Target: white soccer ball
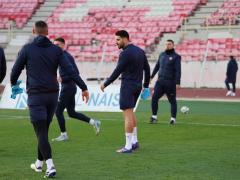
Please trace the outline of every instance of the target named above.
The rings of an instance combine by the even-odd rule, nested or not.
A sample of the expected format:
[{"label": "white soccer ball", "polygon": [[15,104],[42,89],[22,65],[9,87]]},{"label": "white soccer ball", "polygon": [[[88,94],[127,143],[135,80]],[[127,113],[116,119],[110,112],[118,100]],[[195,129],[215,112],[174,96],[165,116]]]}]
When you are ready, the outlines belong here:
[{"label": "white soccer ball", "polygon": [[180,110],[183,114],[184,114],[188,113],[190,109],[188,109],[190,108],[186,106],[182,106]]}]

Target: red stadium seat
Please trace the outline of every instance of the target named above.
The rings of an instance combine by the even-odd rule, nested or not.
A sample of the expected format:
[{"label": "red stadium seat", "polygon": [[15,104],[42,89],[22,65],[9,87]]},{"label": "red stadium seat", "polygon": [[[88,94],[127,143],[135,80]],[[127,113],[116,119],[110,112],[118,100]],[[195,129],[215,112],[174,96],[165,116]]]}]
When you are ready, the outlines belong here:
[{"label": "red stadium seat", "polygon": [[[230,55],[236,56],[236,57],[240,56],[239,46],[240,40],[240,39],[224,38],[222,39],[209,39],[209,51],[207,56],[207,60],[224,60],[228,59]],[[189,61],[189,56],[191,56],[191,60],[195,60],[193,61],[199,60],[200,62],[203,58],[206,51],[206,49],[207,41],[199,40],[200,39],[195,39],[193,40],[185,40],[181,43],[176,46],[176,49],[182,57],[183,61]]]},{"label": "red stadium seat", "polygon": [[[79,19],[76,9],[71,12],[71,9],[78,8],[80,4],[89,3],[85,0],[65,0],[61,5],[57,7],[48,19],[49,25],[49,34],[52,34],[51,38],[67,35],[69,43],[68,50],[74,54],[75,54],[77,59],[82,60],[85,58],[84,54],[86,53],[86,60],[101,60],[98,58],[90,58],[89,56],[95,56],[95,54],[101,54],[103,50],[103,44],[107,43],[108,46],[106,52],[107,61],[117,60],[118,52],[117,48],[115,46],[114,33],[120,29],[125,29],[130,32],[132,42],[138,45],[144,49],[148,46],[155,44],[163,33],[176,32],[181,25],[184,19],[183,15],[186,16],[192,13],[200,3],[200,0],[195,0],[191,1],[185,0],[184,1],[174,0],[172,4],[174,10],[167,16],[162,17],[160,16],[146,16],[151,10],[146,3],[146,7],[138,6],[137,5],[133,7],[129,5],[130,1],[123,7],[93,7],[89,9],[85,16],[84,16]],[[82,47],[77,49],[72,49],[72,45]],[[65,13],[69,10],[69,15]],[[72,18],[76,16],[78,18]],[[198,57],[198,54],[194,55]],[[112,53],[117,53],[113,55]]]}]

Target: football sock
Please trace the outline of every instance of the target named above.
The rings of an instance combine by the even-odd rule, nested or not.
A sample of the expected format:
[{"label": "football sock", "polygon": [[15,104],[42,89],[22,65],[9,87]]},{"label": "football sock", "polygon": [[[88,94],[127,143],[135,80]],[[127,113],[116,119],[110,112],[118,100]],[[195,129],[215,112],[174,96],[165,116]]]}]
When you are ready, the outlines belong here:
[{"label": "football sock", "polygon": [[94,125],[95,120],[94,119],[90,119],[89,124]]},{"label": "football sock", "polygon": [[171,120],[176,121],[176,118],[171,117]]},{"label": "football sock", "polygon": [[38,158],[35,163],[35,166],[38,167],[42,167],[43,165],[43,161],[40,161]]},{"label": "football sock", "polygon": [[152,118],[157,119],[157,115],[152,115]]},{"label": "football sock", "polygon": [[61,135],[67,135],[67,132],[61,132]]},{"label": "football sock", "polygon": [[134,127],[133,130],[132,140],[132,144],[134,144],[138,142],[137,135],[137,127]]},{"label": "football sock", "polygon": [[47,169],[52,169],[50,168],[54,167],[53,160],[52,159],[48,159],[47,161],[46,159]]},{"label": "football sock", "polygon": [[129,150],[132,149],[132,137],[133,133],[127,133],[125,134],[126,138],[126,141],[125,148]]}]

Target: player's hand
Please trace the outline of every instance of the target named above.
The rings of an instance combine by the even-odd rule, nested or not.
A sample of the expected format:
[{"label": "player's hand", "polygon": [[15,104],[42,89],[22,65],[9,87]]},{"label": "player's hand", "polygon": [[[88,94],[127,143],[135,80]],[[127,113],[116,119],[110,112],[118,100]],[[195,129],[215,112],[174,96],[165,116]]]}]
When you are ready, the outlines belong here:
[{"label": "player's hand", "polygon": [[60,77],[58,77],[57,80],[60,84],[62,82],[62,78]]},{"label": "player's hand", "polygon": [[153,83],[152,82],[152,78],[150,78],[150,80],[149,84]]},{"label": "player's hand", "polygon": [[103,83],[100,88],[103,93],[105,88],[104,84]]},{"label": "player's hand", "polygon": [[86,90],[82,92],[82,100],[86,102],[87,103],[89,99],[89,94],[88,90]]},{"label": "player's hand", "polygon": [[181,87],[178,83],[176,86],[176,90],[180,90],[181,88]]}]

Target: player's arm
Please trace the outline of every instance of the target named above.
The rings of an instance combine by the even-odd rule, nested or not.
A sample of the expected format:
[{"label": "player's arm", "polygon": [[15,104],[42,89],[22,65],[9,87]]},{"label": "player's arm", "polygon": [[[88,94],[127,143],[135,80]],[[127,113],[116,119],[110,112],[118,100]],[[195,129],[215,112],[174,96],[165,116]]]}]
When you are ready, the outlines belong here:
[{"label": "player's arm", "polygon": [[127,55],[125,53],[121,53],[119,59],[118,63],[115,69],[112,73],[110,77],[106,80],[102,86],[102,87],[104,86],[103,90],[106,87],[118,78],[120,74],[124,71],[127,66],[129,61],[127,59]]},{"label": "player's arm", "polygon": [[160,55],[158,60],[157,61],[152,73],[151,77],[150,77],[152,80],[158,71],[160,67],[160,59],[161,55]]},{"label": "player's arm", "polygon": [[72,64],[74,69],[79,76],[81,81],[82,87],[84,87],[80,89],[82,89],[82,100],[88,102],[89,98],[89,93],[87,87],[87,86],[83,80],[82,79],[80,75],[79,71],[75,62],[74,58],[69,54],[72,61]]},{"label": "player's arm", "polygon": [[226,76],[228,77],[230,73],[231,67],[230,61],[229,63],[228,61],[227,67]]},{"label": "player's arm", "polygon": [[11,84],[12,86],[16,84],[19,77],[27,62],[26,47],[25,45],[20,51],[12,69],[10,77]]},{"label": "player's arm", "polygon": [[71,58],[73,68],[75,71],[75,73],[77,73],[80,79],[80,84],[82,85],[79,86],[83,92],[84,91],[87,90],[87,86],[81,77],[79,73],[79,71],[76,64],[74,58],[70,55],[72,54],[69,54],[69,58]]},{"label": "player's arm", "polygon": [[0,49],[0,62],[1,60],[0,65],[0,84],[2,82],[6,75],[6,61],[3,49],[1,47]]},{"label": "player's arm", "polygon": [[177,56],[175,64],[175,77],[177,88],[181,87],[180,86],[181,72],[181,56]]},{"label": "player's arm", "polygon": [[144,56],[144,82],[143,86],[144,88],[148,88],[149,87],[150,79],[150,67],[147,59],[145,55]]},{"label": "player's arm", "polygon": [[67,60],[64,57],[62,53],[59,58],[60,62],[59,60],[59,65],[65,70],[67,74],[78,86],[83,91],[87,90],[87,86],[86,85],[82,79],[79,75],[74,69],[73,65]]}]

